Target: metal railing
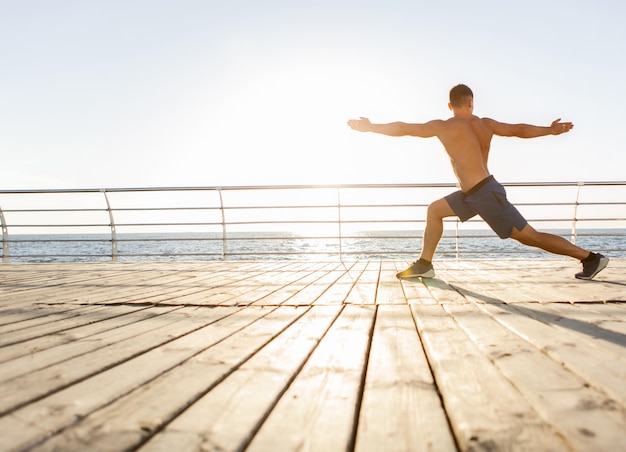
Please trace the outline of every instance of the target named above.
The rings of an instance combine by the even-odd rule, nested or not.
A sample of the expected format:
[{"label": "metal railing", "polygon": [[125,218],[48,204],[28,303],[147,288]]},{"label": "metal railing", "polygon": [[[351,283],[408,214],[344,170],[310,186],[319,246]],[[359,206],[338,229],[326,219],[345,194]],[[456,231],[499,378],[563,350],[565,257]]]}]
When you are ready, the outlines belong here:
[{"label": "metal railing", "polygon": [[[418,252],[428,203],[458,188],[456,184],[359,184],[146,188],[15,190],[0,190],[0,221],[2,229],[2,261],[92,260],[183,259],[250,259],[320,257],[390,257],[413,256]],[[504,183],[512,201],[536,228],[553,229],[573,242],[598,241],[595,250],[621,255],[626,254],[626,182],[553,182],[549,183]],[[494,246],[494,236],[478,218],[462,224],[452,218],[446,221],[446,230],[439,249],[440,253],[457,257],[464,255],[532,253],[532,249]]]}]

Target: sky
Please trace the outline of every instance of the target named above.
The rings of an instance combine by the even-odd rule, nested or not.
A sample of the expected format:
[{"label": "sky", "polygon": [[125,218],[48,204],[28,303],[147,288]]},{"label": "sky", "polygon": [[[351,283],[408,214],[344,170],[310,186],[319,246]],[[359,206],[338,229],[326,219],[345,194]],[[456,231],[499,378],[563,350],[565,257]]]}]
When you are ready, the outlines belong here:
[{"label": "sky", "polygon": [[440,143],[436,139],[396,138],[352,131],[345,121],[363,116],[374,122],[422,122],[451,116],[447,106],[449,89],[458,83],[468,84],[475,93],[475,114],[504,122],[549,125],[556,117],[576,124],[571,133],[528,140],[494,137],[489,169],[502,182],[577,181],[624,181],[626,163],[621,112],[626,102],[625,3],[619,1],[531,0],[523,2],[440,0],[333,1],[224,0],[0,0],[0,189],[97,188],[362,183],[407,183],[454,182],[454,175]]}]

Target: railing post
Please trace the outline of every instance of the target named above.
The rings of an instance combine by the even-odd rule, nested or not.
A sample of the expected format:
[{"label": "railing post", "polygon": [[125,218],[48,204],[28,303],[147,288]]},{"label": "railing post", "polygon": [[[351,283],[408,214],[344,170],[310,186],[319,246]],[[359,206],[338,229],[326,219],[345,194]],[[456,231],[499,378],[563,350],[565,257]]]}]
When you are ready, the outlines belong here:
[{"label": "railing post", "polygon": [[341,204],[341,187],[337,186],[337,210],[338,226],[339,248],[339,258],[342,263],[343,261],[343,248],[342,244],[343,240],[342,235],[342,227]]},{"label": "railing post", "polygon": [[459,240],[460,239],[459,234],[459,222],[458,216],[455,222],[455,245],[456,257],[457,261],[460,257],[460,253]]},{"label": "railing post", "polygon": [[112,250],[112,261],[117,261],[118,253],[118,245],[116,231],[116,227],[115,223],[112,209],[105,189],[100,190],[103,194],[106,202],[108,215],[109,215],[110,222]]},{"label": "railing post", "polygon": [[579,205],[579,197],[581,189],[584,184],[584,182],[578,182],[578,186],[574,208],[572,226],[571,242],[575,245],[576,244],[577,236],[577,209]]},{"label": "railing post", "polygon": [[8,228],[4,216],[4,215],[2,210],[0,206],[0,224],[2,229],[3,251],[2,262],[6,263],[9,262],[9,245]]},{"label": "railing post", "polygon": [[[460,257],[460,249],[459,244],[460,240],[459,233],[459,225],[460,221],[458,217],[456,217],[455,224],[455,249],[456,259],[458,260]],[[456,184],[457,190],[461,190],[461,186],[458,184],[457,185]]]},{"label": "railing post", "polygon": [[225,212],[222,194],[222,189],[218,186],[217,189],[219,196],[220,203],[220,207],[222,222],[222,239],[223,243],[222,254],[222,260],[227,260],[227,234],[226,225]]}]

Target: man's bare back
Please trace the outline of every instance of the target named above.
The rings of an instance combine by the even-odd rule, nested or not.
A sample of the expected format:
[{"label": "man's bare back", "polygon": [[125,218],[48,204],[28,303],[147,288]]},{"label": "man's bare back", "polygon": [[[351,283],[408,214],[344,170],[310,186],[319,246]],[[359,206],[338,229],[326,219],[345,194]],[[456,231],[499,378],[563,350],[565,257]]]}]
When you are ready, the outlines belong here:
[{"label": "man's bare back", "polygon": [[462,190],[467,191],[490,175],[488,168],[488,158],[493,131],[489,126],[488,121],[473,116],[469,118],[454,117],[444,122],[437,136],[443,145],[450,159],[452,167]]}]

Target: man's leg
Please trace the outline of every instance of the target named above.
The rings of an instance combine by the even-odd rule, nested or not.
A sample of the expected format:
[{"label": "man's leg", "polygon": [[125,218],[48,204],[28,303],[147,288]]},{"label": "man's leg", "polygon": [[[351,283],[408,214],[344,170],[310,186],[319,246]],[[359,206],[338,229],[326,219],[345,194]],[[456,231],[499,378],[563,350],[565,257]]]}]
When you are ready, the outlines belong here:
[{"label": "man's leg", "polygon": [[430,204],[427,210],[427,214],[426,223],[423,236],[423,244],[420,258],[430,262],[432,261],[438,244],[443,234],[444,226],[443,219],[447,217],[454,216],[456,215],[448,203],[444,198],[442,198]]},{"label": "man's leg", "polygon": [[569,256],[580,260],[583,266],[583,270],[574,276],[579,279],[590,280],[598,273],[607,266],[609,259],[602,255],[590,252],[575,245],[563,238],[552,234],[539,232],[527,224],[521,231],[513,228],[511,237],[526,245],[537,247],[550,253]]},{"label": "man's leg", "polygon": [[431,262],[438,243],[442,236],[443,232],[443,218],[456,215],[455,214],[446,200],[442,198],[430,204],[427,211],[427,216],[423,239],[423,245],[420,259],[405,270],[396,274],[397,278],[409,278],[420,277],[431,278],[436,276]]},{"label": "man's leg", "polygon": [[560,236],[536,231],[536,230],[528,224],[520,231],[514,228],[510,237],[525,245],[536,247],[550,253],[569,256],[582,261],[589,256],[590,252],[575,245]]}]

